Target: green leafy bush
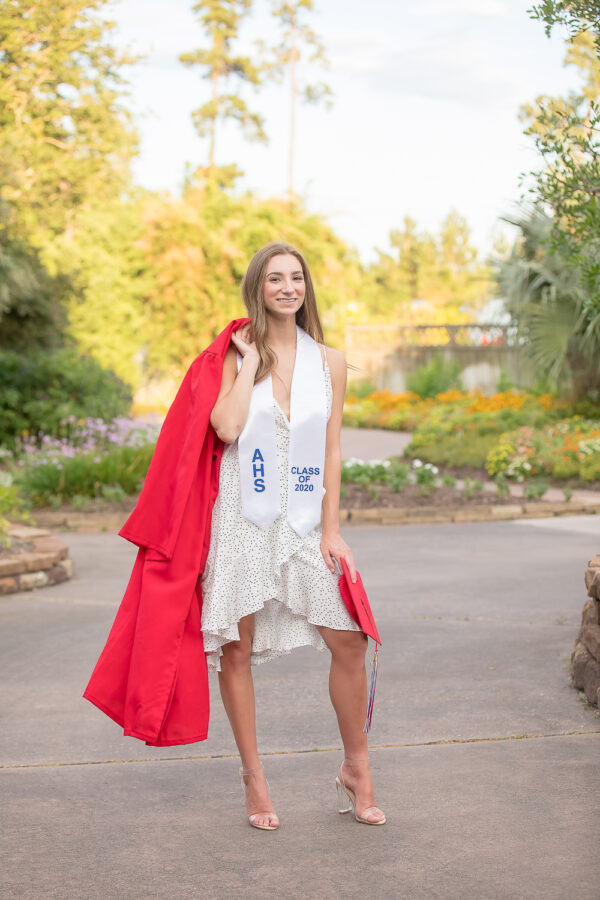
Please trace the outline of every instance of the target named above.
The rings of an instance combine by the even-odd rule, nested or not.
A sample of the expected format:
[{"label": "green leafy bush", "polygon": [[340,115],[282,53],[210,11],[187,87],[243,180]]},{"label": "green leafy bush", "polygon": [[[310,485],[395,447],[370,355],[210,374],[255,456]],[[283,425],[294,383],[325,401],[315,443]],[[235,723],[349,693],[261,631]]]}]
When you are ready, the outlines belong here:
[{"label": "green leafy bush", "polygon": [[155,447],[159,429],[158,424],[136,419],[117,417],[107,424],[101,418],[76,420],[70,417],[59,422],[62,435],[54,438],[46,434],[40,435],[38,444],[30,438],[22,439],[13,456],[4,450],[4,458],[10,457],[9,466],[23,494],[32,504],[58,507],[67,500],[79,508],[85,508],[86,500],[97,497],[119,502],[126,495],[138,492],[149,465]]},{"label": "green leafy bush", "polygon": [[[66,457],[60,462],[49,462],[26,468],[17,475],[18,483],[23,493],[35,506],[54,505],[70,501],[75,497],[104,497],[108,499],[121,499],[124,495],[137,493],[147,472],[154,450],[153,443],[141,447],[121,446],[116,448],[99,457],[96,452],[82,453],[70,458]],[[107,490],[112,485],[113,493]],[[81,506],[80,499],[75,502]]]},{"label": "green leafy bush", "polygon": [[[545,407],[533,397],[525,397],[520,406],[514,405],[488,408],[493,398],[482,398],[475,407],[466,408],[455,404],[441,404],[432,406],[413,433],[411,441],[404,451],[407,456],[424,458],[432,463],[455,467],[465,466],[483,468],[490,452],[498,443],[503,433],[513,430],[526,423],[534,427],[540,427],[558,417],[559,412]],[[501,469],[494,471],[487,470],[493,475]],[[478,411],[477,405],[484,407]]]},{"label": "green leafy bush", "polygon": [[534,500],[542,498],[548,490],[548,484],[543,481],[531,481],[525,484],[523,491],[524,498],[527,500]]},{"label": "green leafy bush", "polygon": [[6,471],[0,470],[0,543],[5,544],[8,542],[7,533],[9,522],[9,517],[21,519],[31,522],[31,518],[27,511],[27,506],[25,501],[19,494],[18,487],[13,481],[12,475]]},{"label": "green leafy bush", "polygon": [[359,404],[348,405],[344,410],[344,419],[343,424],[347,427],[361,427],[372,428],[377,426],[377,421],[381,414],[379,407],[374,403],[368,400],[364,400]]},{"label": "green leafy bush", "polygon": [[497,490],[497,495],[500,497],[506,497],[510,496],[510,486],[508,481],[501,475],[497,475],[495,479],[494,478]]},{"label": "green leafy bush", "polygon": [[600,453],[598,453],[593,455],[587,456],[581,461],[580,472],[581,477],[584,481],[591,482],[600,482]]},{"label": "green leafy bush", "polygon": [[568,420],[540,428],[522,427],[502,434],[489,452],[486,463],[487,472],[493,476],[499,475],[520,482],[540,476],[550,476],[561,481],[579,477],[588,481],[597,481],[600,468],[600,422],[573,417]]},{"label": "green leafy bush", "polygon": [[10,351],[0,351],[0,443],[14,449],[23,435],[35,438],[42,433],[52,435],[59,433],[61,420],[70,416],[76,417],[97,416],[107,421],[128,411],[132,398],[129,389],[113,372],[103,369],[92,357],[79,357],[74,350],[66,348],[55,351],[40,351],[34,356],[26,356]]},{"label": "green leafy bush", "polygon": [[409,481],[409,468],[406,464],[400,463],[395,460],[381,460],[375,459],[367,461],[354,457],[342,461],[341,478],[342,483],[353,483],[365,486],[373,484],[390,484],[394,490],[402,489]]},{"label": "green leafy bush", "polygon": [[363,379],[362,380],[350,383],[347,388],[347,392],[352,394],[361,400],[367,398],[372,393],[376,392],[376,387],[370,379]]},{"label": "green leafy bush", "polygon": [[462,389],[460,374],[461,370],[460,364],[454,360],[448,360],[438,353],[427,365],[417,367],[414,373],[407,375],[406,380],[407,389],[417,394],[422,398],[432,398],[441,393],[453,389]]},{"label": "green leafy bush", "polygon": [[419,487],[419,492],[421,496],[425,497],[430,495],[436,486],[437,480],[438,468],[430,463],[423,464],[421,460],[414,460],[413,463],[414,474],[416,483]]}]

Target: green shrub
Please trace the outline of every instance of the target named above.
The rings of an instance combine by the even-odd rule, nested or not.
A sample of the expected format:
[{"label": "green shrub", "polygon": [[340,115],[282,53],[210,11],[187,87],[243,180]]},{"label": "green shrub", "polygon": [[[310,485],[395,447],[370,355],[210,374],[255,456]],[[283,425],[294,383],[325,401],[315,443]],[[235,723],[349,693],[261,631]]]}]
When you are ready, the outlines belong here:
[{"label": "green shrub", "polygon": [[580,466],[578,460],[572,456],[568,458],[558,458],[553,460],[552,465],[552,477],[553,477],[559,480],[566,480],[580,476],[579,475],[579,470]]},{"label": "green shrub", "polygon": [[389,483],[393,492],[398,493],[402,493],[407,485],[409,480],[401,478],[396,478]]},{"label": "green shrub", "polygon": [[499,392],[502,392],[514,389],[515,385],[511,378],[503,367],[501,367],[499,375],[496,386],[496,390]]},{"label": "green shrub", "polygon": [[394,492],[402,492],[409,482],[410,478],[410,470],[409,465],[397,463],[393,468],[389,483],[390,483],[391,487]]},{"label": "green shrub", "polygon": [[386,429],[398,431],[409,431],[414,429],[419,419],[419,412],[408,406],[405,408],[393,411],[388,414],[385,424]]},{"label": "green shrub", "polygon": [[[525,426],[536,429],[554,422],[565,411],[550,408],[531,395],[504,397],[498,395],[492,398],[480,398],[472,402],[471,408],[453,403],[440,403],[432,405],[412,435],[411,442],[405,450],[406,455],[419,457],[438,464],[459,467],[463,466],[484,467],[490,451],[500,443],[503,435]],[[489,459],[488,473],[494,475],[502,471],[505,464],[504,453],[496,460]]]},{"label": "green shrub", "polygon": [[541,481],[531,481],[526,483],[523,490],[523,495],[526,500],[533,500],[540,499],[545,495],[548,490],[548,483]]},{"label": "green shrub", "polygon": [[409,456],[417,455],[434,464],[457,468],[464,467],[483,468],[489,451],[494,445],[497,439],[495,435],[479,436],[464,435],[451,437],[439,442],[432,442],[413,447],[412,441],[405,450],[405,454]]},{"label": "green shrub", "polygon": [[600,453],[595,453],[595,454],[587,456],[583,459],[580,465],[580,474],[583,481],[592,482],[600,481]]},{"label": "green shrub", "polygon": [[348,384],[347,389],[347,394],[352,394],[360,399],[364,399],[377,390],[377,388],[370,379],[361,379],[363,380]]},{"label": "green shrub", "polygon": [[48,462],[40,465],[28,466],[17,474],[18,483],[23,493],[35,506],[54,505],[70,501],[76,496],[93,498],[101,496],[107,497],[107,487],[120,488],[116,495],[120,500],[122,496],[137,493],[148,469],[154,450],[154,443],[140,447],[124,446],[115,448],[100,456],[94,451],[90,453],[80,453],[72,457],[64,457],[61,462]]},{"label": "green shrub", "polygon": [[510,494],[510,487],[509,483],[506,478],[501,475],[497,475],[495,479],[497,494],[500,497],[508,497]]},{"label": "green shrub", "polygon": [[460,374],[461,370],[460,364],[454,360],[449,360],[439,353],[426,365],[417,367],[414,373],[407,375],[406,380],[407,389],[417,394],[422,398],[432,398],[441,393],[451,389],[462,389]]},{"label": "green shrub", "polygon": [[84,510],[89,507],[92,501],[90,497],[85,495],[75,494],[71,499],[71,504],[74,509]]},{"label": "green shrub", "polygon": [[409,466],[394,459],[366,461],[352,457],[342,462],[341,481],[341,490],[348,483],[354,483],[368,488],[369,494],[376,498],[380,493],[375,494],[372,490],[373,485],[384,484],[390,485],[394,492],[401,492],[410,481],[410,471]]},{"label": "green shrub", "polygon": [[42,433],[53,435],[59,433],[61,420],[71,416],[78,418],[89,416],[99,417],[107,421],[127,411],[132,400],[128,386],[112,372],[104,369],[92,357],[80,357],[73,349],[61,349],[56,351],[38,351],[35,356],[26,356],[10,351],[0,351],[0,443],[14,448],[18,439],[24,434],[34,437]]},{"label": "green shrub", "polygon": [[475,491],[474,483],[470,478],[466,478],[464,482],[462,492],[464,497],[469,500],[473,498]]},{"label": "green shrub", "polygon": [[432,493],[437,483],[437,477],[438,471],[437,467],[427,463],[423,464],[420,460],[414,460],[413,465],[414,474],[416,483],[419,487],[419,491],[420,495],[425,497]]},{"label": "green shrub", "polygon": [[364,400],[358,404],[350,404],[345,407],[344,412],[343,424],[347,427],[356,427],[371,428],[377,426],[377,421],[381,415],[381,410],[377,404],[368,400]]},{"label": "green shrub", "polygon": [[123,501],[127,495],[123,487],[119,484],[114,485],[110,484],[103,484],[100,488],[100,496],[107,501],[118,503]]},{"label": "green shrub", "polygon": [[8,544],[7,533],[9,522],[9,517],[14,518],[23,519],[31,523],[32,519],[27,511],[27,505],[25,501],[19,494],[18,487],[13,481],[12,475],[8,472],[0,470],[0,543],[4,544]]},{"label": "green shrub", "polygon": [[585,419],[591,419],[600,420],[600,403],[589,398],[591,397],[585,396],[576,401],[573,408],[573,413]]}]

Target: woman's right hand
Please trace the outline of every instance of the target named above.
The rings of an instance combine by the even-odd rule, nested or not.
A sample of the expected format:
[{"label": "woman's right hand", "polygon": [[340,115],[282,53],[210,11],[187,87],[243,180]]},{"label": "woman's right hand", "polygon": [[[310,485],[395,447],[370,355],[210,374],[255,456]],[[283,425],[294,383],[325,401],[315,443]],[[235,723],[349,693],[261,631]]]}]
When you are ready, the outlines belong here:
[{"label": "woman's right hand", "polygon": [[248,357],[255,360],[258,366],[260,358],[254,341],[250,341],[251,325],[252,324],[248,323],[240,329],[232,333],[231,339],[240,354],[244,358]]}]

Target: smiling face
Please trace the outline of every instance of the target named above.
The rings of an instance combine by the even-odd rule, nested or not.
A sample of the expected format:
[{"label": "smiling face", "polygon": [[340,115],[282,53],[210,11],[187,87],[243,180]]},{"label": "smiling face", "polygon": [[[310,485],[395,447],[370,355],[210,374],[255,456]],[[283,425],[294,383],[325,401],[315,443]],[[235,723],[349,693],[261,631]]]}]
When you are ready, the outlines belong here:
[{"label": "smiling face", "polygon": [[304,301],[306,287],[302,267],[298,259],[290,254],[274,255],[268,262],[263,287],[263,298],[266,312],[277,317],[292,316],[300,309]]}]

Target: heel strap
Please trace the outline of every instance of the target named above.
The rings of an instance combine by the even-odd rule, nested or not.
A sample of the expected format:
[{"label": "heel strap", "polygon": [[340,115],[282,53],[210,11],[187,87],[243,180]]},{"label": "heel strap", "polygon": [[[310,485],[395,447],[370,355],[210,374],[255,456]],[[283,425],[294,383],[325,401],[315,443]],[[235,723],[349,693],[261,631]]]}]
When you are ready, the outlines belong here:
[{"label": "heel strap", "polygon": [[263,769],[262,763],[258,763],[260,764],[256,767],[247,769],[240,767],[239,772],[240,775],[246,775],[255,774]]}]

